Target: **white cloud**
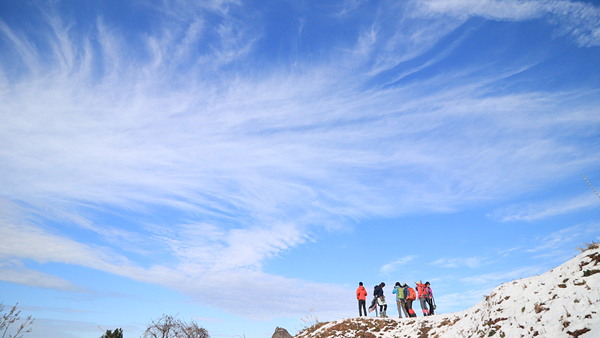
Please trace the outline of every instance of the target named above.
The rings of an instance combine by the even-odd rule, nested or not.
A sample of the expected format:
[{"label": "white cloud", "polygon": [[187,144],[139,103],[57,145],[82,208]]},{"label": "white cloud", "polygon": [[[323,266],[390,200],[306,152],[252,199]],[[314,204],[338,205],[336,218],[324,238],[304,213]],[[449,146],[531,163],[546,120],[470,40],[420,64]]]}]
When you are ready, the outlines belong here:
[{"label": "white cloud", "polygon": [[405,265],[414,260],[414,259],[418,257],[414,255],[409,255],[400,258],[392,262],[388,263],[384,265],[380,268],[380,273],[383,275],[387,275],[397,270],[399,266]]},{"label": "white cloud", "polygon": [[[206,32],[203,20],[198,18],[139,39],[138,56],[114,27],[99,19],[93,36],[75,38],[61,21],[49,14],[48,52],[37,51],[31,38],[0,22],[0,31],[10,52],[20,57],[19,73],[12,74],[4,58],[0,84],[0,183],[5,209],[23,211],[1,222],[0,255],[3,259],[29,260],[79,265],[175,288],[210,304],[254,316],[266,316],[274,305],[285,315],[319,305],[323,311],[339,309],[348,294],[338,287],[270,275],[260,271],[264,261],[306,243],[315,228],[335,229],[349,220],[369,216],[391,216],[422,211],[445,211],[518,192],[597,162],[594,151],[573,155],[572,135],[580,135],[580,128],[599,125],[597,92],[582,90],[578,93],[589,103],[575,107],[562,107],[565,93],[511,93],[489,97],[489,86],[515,72],[472,77],[470,72],[441,74],[436,78],[383,90],[364,90],[373,75],[390,69],[402,61],[419,55],[457,25],[453,20],[411,27],[409,43],[404,45],[402,34],[385,43],[374,30],[363,38],[349,61],[347,50],[328,57],[335,61],[315,65],[299,64],[293,72],[271,68],[248,75],[223,66],[243,64],[260,35],[247,26],[235,26],[237,21],[227,17],[226,4],[216,1],[211,8],[224,15],[224,22],[213,32],[217,47],[196,61],[191,50]],[[71,287],[64,279],[20,269],[19,282],[62,289]],[[381,267],[385,275],[416,258],[408,255]],[[135,263],[127,254],[144,252],[161,259],[151,263]],[[65,236],[69,225],[84,229],[91,242]],[[260,294],[269,294],[262,304],[237,286],[242,285]],[[174,219],[150,222],[158,207]],[[106,225],[106,218],[127,211],[123,221]],[[438,264],[479,264],[469,261],[446,260]],[[518,165],[522,169],[508,178],[505,173]],[[528,127],[532,119],[539,122],[534,133]],[[355,71],[357,66],[372,70],[367,74]],[[364,59],[384,50],[379,59]],[[414,74],[423,65],[402,74]],[[62,226],[43,224],[59,220]]]},{"label": "white cloud", "polygon": [[421,10],[427,14],[443,14],[456,16],[464,18],[471,16],[481,16],[492,19],[500,19],[521,20],[530,19],[539,16],[543,2],[507,0],[509,1],[487,0],[427,0],[421,2],[422,6]]},{"label": "white cloud", "polygon": [[535,245],[528,249],[526,252],[535,253],[537,258],[544,258],[546,259],[550,257],[557,258],[558,262],[564,260],[572,256],[572,250],[578,246],[583,246],[585,242],[590,242],[596,240],[596,239],[590,237],[600,229],[600,224],[592,222],[566,227],[544,236],[537,237],[532,241]]},{"label": "white cloud", "polygon": [[427,0],[418,3],[419,13],[423,15],[448,15],[464,20],[474,16],[493,20],[508,21],[520,21],[543,18],[557,27],[557,32],[564,35],[569,35],[581,46],[587,47],[600,46],[600,8],[591,3],[579,1],[559,0],[540,1],[500,0]]},{"label": "white cloud", "polygon": [[580,195],[566,199],[556,200],[552,200],[540,202],[519,204],[500,209],[490,215],[493,219],[498,219],[503,222],[520,221],[535,221],[551,217],[575,212],[579,210],[592,208],[600,205],[600,202],[597,197],[590,193]]},{"label": "white cloud", "polygon": [[[388,214],[417,208],[447,210],[464,201],[481,198],[490,190],[486,183],[495,184],[503,170],[492,168],[502,159],[508,163],[533,162],[532,167],[544,162],[549,170],[561,159],[548,158],[572,151],[567,147],[560,148],[552,139],[539,142],[534,134],[518,144],[502,137],[494,131],[500,121],[492,115],[516,106],[512,125],[501,125],[513,132],[523,132],[518,122],[540,117],[524,111],[553,107],[552,96],[541,103],[537,94],[476,99],[477,91],[491,81],[475,82],[448,92],[419,97],[417,88],[400,88],[376,94],[357,94],[356,98],[336,96],[336,92],[352,93],[357,89],[347,83],[365,81],[336,81],[318,68],[301,75],[276,74],[260,81],[238,78],[223,89],[219,88],[232,79],[227,75],[216,76],[213,82],[198,82],[193,71],[187,78],[189,86],[172,88],[155,75],[156,68],[138,75],[139,62],[111,67],[119,71],[92,86],[82,79],[78,82],[72,78],[22,79],[20,87],[28,89],[11,94],[11,104],[3,109],[7,172],[3,182],[12,195],[46,200],[51,195],[130,207],[148,203],[165,204],[224,214],[234,211],[267,213],[285,206],[315,203],[318,211],[355,217],[372,212]],[[467,125],[454,129],[459,138],[449,140],[442,131],[449,126],[457,126],[466,116],[489,124],[490,144],[473,143],[479,133]],[[373,185],[364,174],[378,172],[400,172],[398,181]],[[413,183],[413,176],[426,168],[432,184],[424,189]],[[592,122],[589,112],[584,107],[580,124]],[[101,37],[108,49],[117,48],[111,37]],[[513,189],[525,177],[516,177],[503,190]],[[122,64],[121,50],[109,51]],[[548,121],[546,127],[550,133],[559,121]],[[412,196],[410,200],[398,198],[396,191]],[[365,198],[353,198],[352,190],[358,190]],[[422,135],[432,135],[427,142],[422,142]],[[437,78],[434,82],[448,82],[449,78]],[[443,107],[427,102],[446,102]],[[343,70],[329,67],[327,73]],[[571,112],[565,109],[560,116],[567,116]],[[456,172],[451,178],[441,173]],[[327,191],[335,191],[337,196],[328,196]],[[426,113],[411,113],[416,108]],[[468,159],[471,166],[461,166]],[[24,181],[32,182],[27,185],[16,184]]]},{"label": "white cloud", "polygon": [[25,268],[20,264],[8,264],[5,262],[0,263],[0,280],[12,283],[29,286],[53,289],[74,292],[80,292],[85,291],[80,287],[64,279],[37,271]]},{"label": "white cloud", "polygon": [[542,272],[542,269],[538,266],[530,266],[528,267],[521,267],[517,269],[510,271],[497,272],[477,275],[465,277],[460,279],[460,281],[471,285],[484,285],[495,286],[498,284],[517,279],[522,278],[529,277]]},{"label": "white cloud", "polygon": [[446,268],[456,268],[460,267],[477,268],[485,264],[487,259],[484,257],[466,257],[462,258],[442,258],[435,261],[430,264]]},{"label": "white cloud", "polygon": [[[239,230],[227,235],[213,226],[189,227],[185,236],[191,236],[185,241],[172,244],[171,248],[179,257],[170,265],[154,264],[148,267],[135,264],[107,247],[94,247],[60,236],[49,233],[41,228],[26,224],[15,225],[9,222],[20,210],[16,204],[4,203],[5,208],[12,211],[5,213],[0,226],[3,235],[0,239],[0,257],[4,261],[0,266],[0,280],[24,285],[77,292],[88,292],[60,277],[28,269],[19,260],[31,260],[41,263],[55,263],[79,265],[118,275],[125,276],[138,281],[162,285],[185,293],[197,300],[248,317],[264,319],[272,315],[270,308],[277,307],[281,315],[292,316],[301,311],[319,306],[324,311],[336,311],[345,302],[349,291],[334,285],[313,283],[266,274],[257,270],[265,258],[286,249],[295,241],[288,238],[298,235],[292,227],[288,233],[283,226],[274,228],[272,232]],[[190,232],[198,232],[218,239],[223,238],[226,245],[219,247],[202,241],[195,243],[198,238]],[[260,308],[244,306],[255,302],[257,294],[273,296],[262,299]],[[328,306],[319,303],[319,299],[329,298]]]}]

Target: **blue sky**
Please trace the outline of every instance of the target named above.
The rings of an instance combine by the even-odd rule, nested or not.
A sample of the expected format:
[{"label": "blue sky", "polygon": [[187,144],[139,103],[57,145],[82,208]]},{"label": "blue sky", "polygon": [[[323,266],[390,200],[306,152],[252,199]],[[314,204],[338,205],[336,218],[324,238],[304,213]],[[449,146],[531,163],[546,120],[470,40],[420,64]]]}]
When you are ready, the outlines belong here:
[{"label": "blue sky", "polygon": [[305,325],[303,319],[331,320],[356,315],[355,287],[362,280],[371,294],[373,285],[385,280],[388,295],[394,282],[431,281],[439,312],[460,311],[476,304],[485,293],[501,283],[541,273],[574,256],[582,243],[600,240],[600,200],[582,176],[600,189],[600,6],[592,1],[431,0],[427,1],[115,1],[2,1],[0,10],[0,301],[15,304],[37,319],[31,337],[99,337],[105,329],[123,328],[127,337],[139,337],[149,322],[164,313],[199,322],[215,337],[269,337],[277,325],[294,332]]}]

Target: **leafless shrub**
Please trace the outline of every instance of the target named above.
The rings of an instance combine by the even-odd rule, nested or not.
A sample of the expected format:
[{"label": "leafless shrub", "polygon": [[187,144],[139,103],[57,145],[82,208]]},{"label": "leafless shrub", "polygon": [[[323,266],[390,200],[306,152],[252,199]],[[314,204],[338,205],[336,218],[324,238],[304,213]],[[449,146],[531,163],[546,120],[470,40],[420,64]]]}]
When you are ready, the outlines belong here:
[{"label": "leafless shrub", "polygon": [[584,252],[586,251],[600,248],[600,242],[597,242],[593,241],[590,243],[584,243],[583,246],[578,247],[577,249],[582,252]]},{"label": "leafless shrub", "polygon": [[155,321],[152,321],[144,333],[144,338],[208,338],[210,337],[206,329],[202,328],[195,322],[187,323],[175,318],[176,317],[164,314],[161,318]]},{"label": "leafless shrub", "polygon": [[[4,304],[0,303],[0,314],[3,314],[0,318],[0,333],[2,333],[2,338],[18,338],[22,337],[26,333],[31,332],[31,327],[34,321],[31,315],[25,318],[21,318],[21,311],[17,309],[18,303],[13,306],[8,312],[4,313],[5,308]],[[18,322],[22,322],[16,327],[13,325]]]}]

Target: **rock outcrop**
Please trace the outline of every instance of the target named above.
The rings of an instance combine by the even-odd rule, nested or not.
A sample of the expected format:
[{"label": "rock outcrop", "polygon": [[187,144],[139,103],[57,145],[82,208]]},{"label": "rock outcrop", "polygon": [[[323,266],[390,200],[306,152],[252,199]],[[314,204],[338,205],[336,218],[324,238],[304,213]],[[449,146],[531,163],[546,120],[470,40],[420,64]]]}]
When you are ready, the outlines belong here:
[{"label": "rock outcrop", "polygon": [[279,327],[278,326],[275,330],[274,335],[273,333],[272,338],[293,338],[293,337],[286,329]]}]

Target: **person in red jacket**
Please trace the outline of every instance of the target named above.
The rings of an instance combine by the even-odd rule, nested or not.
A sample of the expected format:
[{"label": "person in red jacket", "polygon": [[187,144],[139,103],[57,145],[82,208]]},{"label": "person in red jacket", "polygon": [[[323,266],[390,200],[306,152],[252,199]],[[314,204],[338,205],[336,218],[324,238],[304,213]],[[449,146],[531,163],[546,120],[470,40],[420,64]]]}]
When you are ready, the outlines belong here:
[{"label": "person in red jacket", "polygon": [[366,305],[367,292],[365,288],[364,287],[362,282],[359,282],[359,285],[356,291],[356,296],[358,301],[359,311],[359,316],[362,316],[364,311],[364,316],[367,316]]},{"label": "person in red jacket", "polygon": [[429,315],[429,310],[427,302],[429,296],[428,295],[428,290],[426,285],[421,282],[416,282],[416,285],[418,296],[424,317]]}]

